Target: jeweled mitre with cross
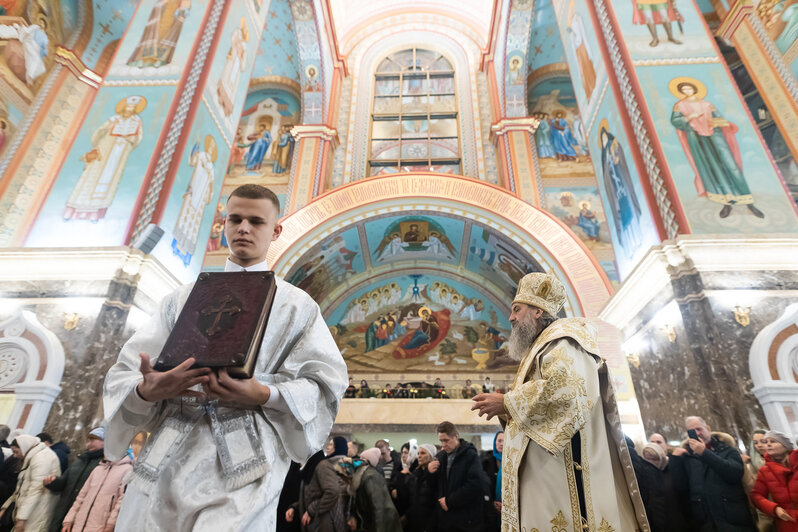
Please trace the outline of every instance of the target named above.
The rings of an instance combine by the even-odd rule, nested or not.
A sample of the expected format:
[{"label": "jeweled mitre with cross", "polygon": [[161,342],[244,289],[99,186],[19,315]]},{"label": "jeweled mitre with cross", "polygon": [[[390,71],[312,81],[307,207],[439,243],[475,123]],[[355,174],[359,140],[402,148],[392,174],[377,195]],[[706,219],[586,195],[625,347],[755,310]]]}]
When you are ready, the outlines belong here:
[{"label": "jeweled mitre with cross", "polygon": [[200,274],[187,300],[155,365],[156,370],[165,371],[175,367],[190,357],[194,357],[196,361],[194,367],[226,368],[230,375],[239,378],[248,378],[252,376],[275,295],[276,285],[273,271],[260,272],[217,272]]}]

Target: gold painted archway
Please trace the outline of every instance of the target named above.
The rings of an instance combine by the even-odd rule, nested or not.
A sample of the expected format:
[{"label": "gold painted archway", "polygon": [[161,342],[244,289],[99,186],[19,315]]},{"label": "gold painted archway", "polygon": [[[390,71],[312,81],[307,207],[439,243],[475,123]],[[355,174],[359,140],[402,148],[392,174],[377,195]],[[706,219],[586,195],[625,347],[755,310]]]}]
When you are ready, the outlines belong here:
[{"label": "gold painted archway", "polygon": [[572,231],[550,214],[523,201],[501,188],[467,177],[428,173],[407,173],[361,180],[335,189],[317,198],[313,202],[284,218],[282,235],[269,249],[269,261],[278,275],[285,276],[297,260],[317,242],[352,222],[380,213],[421,209],[451,212],[484,223],[514,239],[517,243],[532,252],[535,248],[545,250],[553,259],[576,298],[572,310],[573,314],[596,318],[612,294],[611,284],[596,259]]}]

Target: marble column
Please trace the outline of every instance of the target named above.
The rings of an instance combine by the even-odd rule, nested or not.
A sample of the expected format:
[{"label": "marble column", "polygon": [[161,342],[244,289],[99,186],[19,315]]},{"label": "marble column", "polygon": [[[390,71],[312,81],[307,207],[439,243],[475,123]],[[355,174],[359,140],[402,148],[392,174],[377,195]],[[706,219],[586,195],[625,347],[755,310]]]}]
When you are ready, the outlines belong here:
[{"label": "marble column", "polygon": [[57,414],[49,417],[44,430],[53,434],[58,434],[58,438],[73,442],[81,442],[90,429],[100,424],[103,418],[102,393],[105,376],[112,365],[116,362],[119,352],[130,334],[125,334],[130,310],[136,295],[139,275],[126,273],[123,269],[119,269],[109,284],[106,297],[97,315],[85,341],[81,362],[67,364],[64,373],[62,390],[57,399],[59,410]]}]

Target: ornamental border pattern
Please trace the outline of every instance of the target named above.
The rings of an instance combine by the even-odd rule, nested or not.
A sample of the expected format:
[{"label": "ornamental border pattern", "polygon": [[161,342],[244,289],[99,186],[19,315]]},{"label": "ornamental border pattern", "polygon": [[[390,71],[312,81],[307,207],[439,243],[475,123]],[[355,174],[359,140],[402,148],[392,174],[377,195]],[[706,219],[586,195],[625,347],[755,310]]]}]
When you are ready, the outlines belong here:
[{"label": "ornamental border pattern", "polygon": [[781,55],[776,48],[772,40],[767,34],[763,24],[757,15],[750,15],[748,18],[755,33],[762,44],[766,53],[773,63],[779,76],[784,83],[788,91],[794,100],[798,102],[798,84],[785,64]]},{"label": "ornamental border pattern", "polygon": [[198,83],[210,49],[211,43],[218,27],[225,0],[215,0],[207,25],[201,39],[199,47],[187,79],[186,84],[180,96],[175,115],[172,121],[141,209],[136,221],[130,241],[135,241],[151,221],[156,206],[158,202],[167,172],[175,153],[176,147],[183,130],[188,112],[194,99]]},{"label": "ornamental border pattern", "polygon": [[672,203],[665,185],[664,178],[659,168],[657,159],[643,119],[643,113],[631,88],[631,79],[621,56],[620,45],[612,28],[606,4],[607,0],[593,0],[614,71],[621,89],[623,101],[631,121],[635,136],[639,144],[650,183],[654,192],[658,209],[664,225],[668,239],[676,238],[679,233],[679,229]]}]

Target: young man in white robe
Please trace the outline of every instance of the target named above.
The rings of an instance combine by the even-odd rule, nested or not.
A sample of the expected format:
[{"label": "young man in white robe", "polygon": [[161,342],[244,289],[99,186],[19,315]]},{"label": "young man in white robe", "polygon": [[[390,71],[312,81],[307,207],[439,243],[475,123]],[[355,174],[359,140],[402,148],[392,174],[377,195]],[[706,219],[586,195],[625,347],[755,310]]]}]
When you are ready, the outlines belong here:
[{"label": "young man in white robe", "polygon": [[[347,368],[315,302],[303,291],[277,278],[277,291],[252,379],[232,379],[223,368],[216,373],[207,368],[191,369],[193,358],[167,372],[154,372],[153,366],[193,285],[183,286],[165,298],[158,313],[128,340],[106,378],[103,395],[106,433],[106,457],[114,461],[124,456],[133,437],[142,429],[152,434],[136,463],[117,522],[117,531],[214,531],[221,530],[274,531],[278,499],[290,461],[303,462],[322,447],[330,431],[347,384]],[[267,271],[266,256],[270,243],[280,236],[279,203],[272,191],[256,185],[243,185],[230,194],[225,230],[230,252],[225,271]]]},{"label": "young man in white robe", "polygon": [[565,301],[565,287],[551,274],[531,273],[521,279],[509,319],[512,327],[508,353],[521,364],[508,393],[484,393],[473,397],[473,408],[489,419],[497,415],[506,429],[502,463],[502,532],[555,530],[560,531],[633,532],[650,530],[621,427],[613,390],[606,365],[598,353],[596,328],[585,318],[555,318]]}]

